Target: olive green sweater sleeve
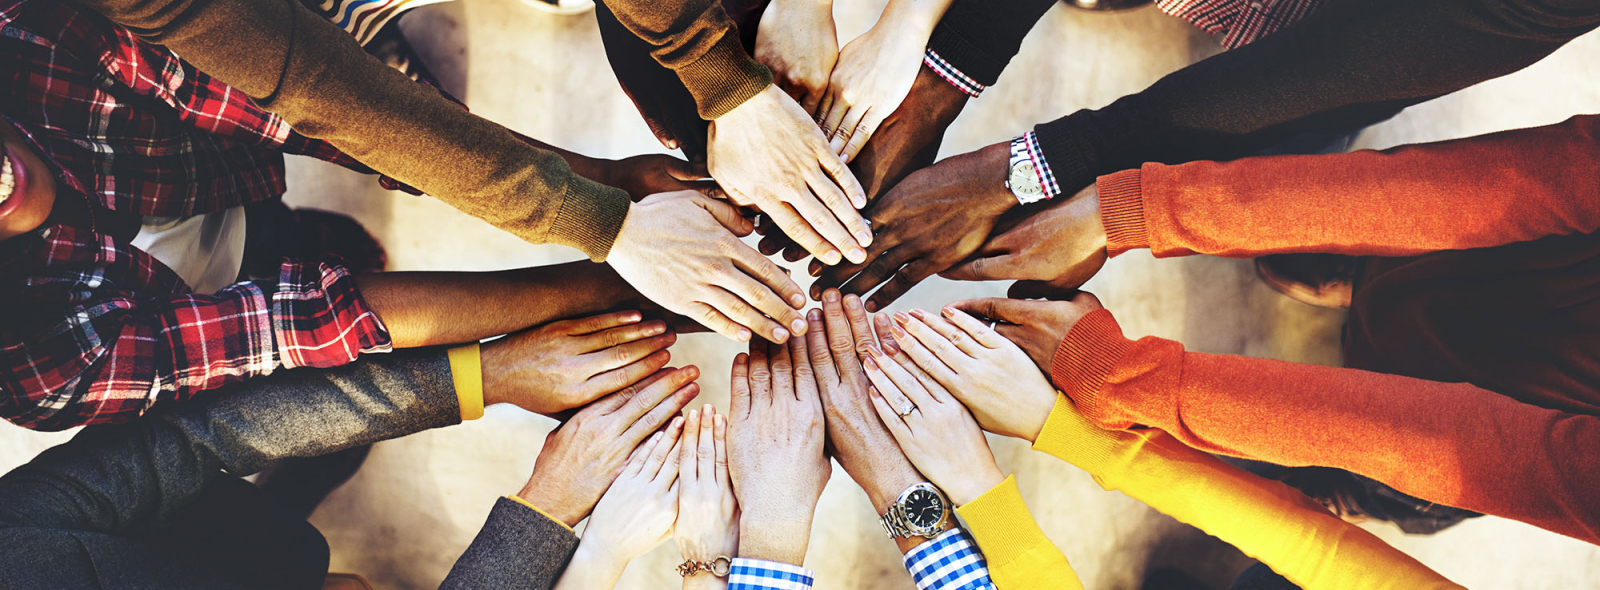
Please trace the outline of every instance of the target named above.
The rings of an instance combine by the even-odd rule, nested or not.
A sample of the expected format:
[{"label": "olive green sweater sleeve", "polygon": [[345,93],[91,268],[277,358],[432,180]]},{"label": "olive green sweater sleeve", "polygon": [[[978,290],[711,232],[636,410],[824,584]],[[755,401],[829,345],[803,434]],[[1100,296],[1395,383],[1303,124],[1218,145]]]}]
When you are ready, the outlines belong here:
[{"label": "olive green sweater sleeve", "polygon": [[700,116],[707,120],[717,119],[760,92],[773,82],[771,72],[752,58],[743,46],[738,29],[724,10],[720,0],[602,0],[623,26],[652,46],[652,54],[659,63],[675,72],[696,101]]},{"label": "olive green sweater sleeve", "polygon": [[298,133],[326,141],[375,170],[406,183],[528,241],[574,246],[596,261],[605,259],[627,214],[630,201],[626,192],[577,176],[556,153],[526,145],[505,128],[461,109],[431,88],[414,82],[365,53],[347,33],[294,0],[77,0],[151,42],[164,45],[201,70],[248,94],[266,109],[283,117]]}]

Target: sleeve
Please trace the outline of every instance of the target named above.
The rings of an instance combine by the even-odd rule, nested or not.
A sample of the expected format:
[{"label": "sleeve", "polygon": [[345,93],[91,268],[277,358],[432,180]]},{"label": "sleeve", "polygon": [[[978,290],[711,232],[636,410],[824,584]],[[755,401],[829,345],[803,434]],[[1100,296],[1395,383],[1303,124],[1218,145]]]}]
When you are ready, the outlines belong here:
[{"label": "sleeve", "polygon": [[497,501],[484,526],[468,548],[455,564],[441,586],[441,590],[488,588],[512,590],[547,590],[555,587],[578,545],[579,539],[571,528],[515,497],[505,497]]},{"label": "sleeve", "polygon": [[955,0],[945,12],[930,38],[924,60],[926,66],[963,92],[975,97],[988,87],[994,85],[1009,62],[1018,52],[1025,37],[1037,22],[1056,2],[1052,0]]},{"label": "sleeve", "polygon": [[1457,589],[1462,588],[1364,530],[1336,518],[1311,499],[1281,483],[1267,481],[1226,464],[1219,459],[1187,447],[1157,429],[1134,432],[1102,430],[1078,413],[1070,400],[1061,396],[1033,447],[1088,471],[1104,489],[1120,491],[1167,515],[1227,542],[1306,590],[1384,590]]},{"label": "sleeve", "polygon": [[990,566],[990,574],[998,590],[1022,590],[1040,588],[1058,588],[1064,590],[1081,590],[1083,586],[1063,554],[1045,535],[1031,515],[1012,476],[1008,476],[1006,480],[956,511],[967,524]]},{"label": "sleeve", "polygon": [[461,411],[460,416],[463,421],[474,420],[483,417],[485,405],[483,389],[481,347],[479,343],[475,342],[449,349],[448,354],[453,380]]},{"label": "sleeve", "polygon": [[912,577],[917,590],[995,590],[996,586],[992,580],[984,555],[966,533],[958,525],[932,539],[917,545],[903,556],[904,565]]},{"label": "sleeve", "polygon": [[376,171],[440,199],[532,243],[555,243],[576,247],[596,261],[605,259],[632,203],[625,192],[577,176],[558,154],[524,144],[505,128],[463,110],[429,86],[418,84],[364,52],[345,31],[293,0],[87,0],[84,4],[151,42],[168,47],[194,66],[254,98],[260,106],[281,116],[295,131],[326,142]]},{"label": "sleeve", "polygon": [[809,590],[813,587],[815,575],[812,571],[801,566],[769,561],[734,557],[728,577],[728,590]]},{"label": "sleeve", "polygon": [[1199,451],[1257,459],[1290,466],[1312,465],[1341,468],[1365,475],[1425,500],[1514,519],[1593,543],[1600,543],[1600,485],[1600,457],[1571,450],[1600,448],[1600,418],[1540,408],[1464,383],[1444,383],[1364,371],[1235,356],[1187,353],[1181,344],[1152,337],[1129,342],[1107,310],[1098,310],[1082,318],[1063,339],[1054,362],[1053,378],[1087,419],[1104,428],[1152,427]]},{"label": "sleeve", "polygon": [[742,44],[739,32],[719,0],[606,0],[605,4],[624,27],[651,46],[651,53],[662,66],[674,71],[693,97],[701,118],[708,120],[719,118],[772,84],[772,73],[752,58]]},{"label": "sleeve", "polygon": [[1090,184],[1096,177],[1151,162],[1176,163],[1202,159],[1229,159],[1246,156],[1296,135],[1312,132],[1348,131],[1383,120],[1408,106],[1519,70],[1600,24],[1600,6],[1584,0],[1508,0],[1504,2],[1329,0],[1321,8],[1294,25],[1244,47],[1217,55],[1168,75],[1146,89],[1097,110],[1083,110],[1035,128],[1045,156],[1068,195]]},{"label": "sleeve", "polygon": [[1147,247],[1158,257],[1204,254],[1249,258],[1272,253],[1307,252],[1386,256],[1404,256],[1442,250],[1490,247],[1549,236],[1591,233],[1600,228],[1600,176],[1600,116],[1578,116],[1558,125],[1510,131],[1452,141],[1330,155],[1256,157],[1228,162],[1196,162],[1178,165],[1146,164],[1141,168],[1101,177],[1097,184],[1109,253]]},{"label": "sleeve", "polygon": [[[350,363],[362,354],[391,350],[387,329],[362,299],[352,277],[339,265],[284,263],[276,293],[269,294],[255,283],[238,283],[211,294],[183,294],[155,299],[121,291],[107,282],[92,279],[82,284],[76,277],[48,277],[38,280],[92,289],[69,294],[67,303],[40,308],[57,310],[58,319],[40,324],[39,329],[6,330],[0,357],[9,370],[0,375],[0,384],[7,393],[4,417],[20,426],[41,430],[60,430],[80,425],[119,422],[141,416],[160,403],[188,399],[201,392],[271,374],[280,367],[331,367]],[[40,286],[40,295],[57,292],[52,286]]]}]

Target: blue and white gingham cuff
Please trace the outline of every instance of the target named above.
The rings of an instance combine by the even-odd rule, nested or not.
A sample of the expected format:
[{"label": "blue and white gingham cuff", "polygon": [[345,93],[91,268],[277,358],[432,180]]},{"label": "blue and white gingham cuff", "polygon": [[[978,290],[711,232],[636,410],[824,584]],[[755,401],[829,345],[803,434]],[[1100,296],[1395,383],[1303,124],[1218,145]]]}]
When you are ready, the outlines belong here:
[{"label": "blue and white gingham cuff", "polygon": [[961,528],[955,527],[932,540],[921,544],[904,556],[904,563],[919,590],[995,590],[985,560],[972,541]]},{"label": "blue and white gingham cuff", "polygon": [[814,573],[804,567],[776,562],[742,558],[734,558],[728,578],[729,590],[809,590],[813,587]]},{"label": "blue and white gingham cuff", "polygon": [[1053,199],[1061,194],[1061,188],[1050,167],[1039,145],[1036,132],[1030,130],[1021,137],[1029,156],[1035,164],[1034,168],[1043,188],[1045,199]]},{"label": "blue and white gingham cuff", "polygon": [[924,64],[943,79],[971,97],[978,97],[986,86],[974,80],[943,59],[933,49],[929,48],[925,51]]}]

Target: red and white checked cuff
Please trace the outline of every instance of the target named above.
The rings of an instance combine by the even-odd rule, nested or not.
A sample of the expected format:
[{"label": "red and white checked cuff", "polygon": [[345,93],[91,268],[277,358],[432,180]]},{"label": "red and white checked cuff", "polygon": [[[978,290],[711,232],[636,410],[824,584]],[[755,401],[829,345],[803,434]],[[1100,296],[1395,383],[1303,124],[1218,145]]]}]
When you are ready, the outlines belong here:
[{"label": "red and white checked cuff", "polygon": [[987,87],[969,77],[939,56],[933,49],[929,48],[925,51],[924,64],[943,79],[970,96],[975,97],[979,96]]},{"label": "red and white checked cuff", "polygon": [[1029,131],[1020,138],[1024,145],[1029,156],[1033,161],[1035,171],[1043,188],[1045,199],[1053,199],[1061,194],[1061,188],[1041,149],[1035,131]]}]

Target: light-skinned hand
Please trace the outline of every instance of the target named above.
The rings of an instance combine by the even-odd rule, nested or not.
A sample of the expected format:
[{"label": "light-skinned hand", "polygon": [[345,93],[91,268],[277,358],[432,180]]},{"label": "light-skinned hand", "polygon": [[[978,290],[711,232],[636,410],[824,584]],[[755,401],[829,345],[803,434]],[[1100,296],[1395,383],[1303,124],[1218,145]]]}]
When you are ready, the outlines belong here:
[{"label": "light-skinned hand", "polygon": [[655,373],[670,361],[669,347],[676,342],[676,334],[661,320],[643,321],[639,311],[620,311],[578,319],[558,321],[515,333],[482,345],[481,353],[484,404],[510,403],[532,412],[550,414],[574,408],[634,384]]},{"label": "light-skinned hand", "polygon": [[986,430],[1031,441],[1036,439],[1055,404],[1057,393],[1046,377],[1025,352],[983,323],[948,305],[939,317],[921,310],[895,314],[891,332],[901,350],[919,367],[970,410],[980,425]]},{"label": "light-skinned hand", "polygon": [[866,305],[869,313],[887,306],[922,280],[963,261],[983,244],[1002,215],[1017,205],[1017,200],[1004,185],[1008,171],[1009,141],[945,159],[908,176],[869,209],[876,236],[867,256],[869,263],[826,267],[812,262],[809,273],[819,278],[811,286],[811,296],[816,299],[825,288],[840,288],[843,292],[863,295],[876,288]]},{"label": "light-skinned hand", "polygon": [[1042,281],[1063,289],[1075,289],[1093,277],[1107,261],[1107,239],[1100,213],[1098,193],[1095,185],[1091,185],[1071,198],[1053,204],[990,237],[970,260],[939,274],[947,279],[972,281],[1005,280]]},{"label": "light-skinned hand", "polygon": [[772,218],[785,233],[820,260],[831,265],[844,260],[863,261],[866,247],[872,243],[872,231],[857,209],[865,205],[865,195],[857,180],[828,144],[820,129],[802,107],[776,86],[771,86],[709,124],[707,157],[709,172],[736,205],[754,207]]},{"label": "light-skinned hand", "polygon": [[982,431],[962,403],[926,374],[903,366],[873,346],[865,363],[867,375],[873,384],[871,399],[877,414],[914,465],[959,506],[969,503],[1005,480]]},{"label": "light-skinned hand", "polygon": [[680,439],[658,431],[632,454],[621,473],[599,500],[589,521],[580,544],[592,546],[592,553],[605,556],[595,563],[611,564],[619,574],[627,563],[656,547],[669,537],[678,518],[680,485],[679,481]]},{"label": "light-skinned hand", "polygon": [[830,147],[847,162],[851,162],[890,114],[896,111],[909,92],[921,66],[927,42],[950,0],[891,0],[873,27],[844,46],[829,81],[827,94],[821,105],[819,119],[823,131],[830,139]]},{"label": "light-skinned hand", "polygon": [[751,233],[752,227],[731,204],[690,191],[655,194],[632,206],[611,251],[607,262],[641,294],[672,312],[696,320],[719,334],[742,341],[750,341],[752,333],[779,343],[787,340],[792,333],[803,333],[807,325],[798,310],[805,304],[804,294],[783,269],[738,239]]},{"label": "light-skinned hand", "polygon": [[[680,470],[679,521],[675,531],[675,537],[681,556],[687,560],[710,562],[720,556],[738,557],[739,537],[739,512],[729,473],[726,441],[728,420],[707,403],[702,409],[689,411],[682,436]],[[702,574],[693,577],[712,577]]]},{"label": "light-skinned hand", "polygon": [[553,518],[573,527],[587,515],[623,470],[627,460],[647,437],[666,426],[664,437],[676,440],[683,422],[674,416],[699,393],[699,386],[692,382],[700,376],[697,367],[689,366],[679,369],[663,369],[645,381],[591,403],[547,436],[528,483],[518,495]]},{"label": "light-skinned hand", "polygon": [[[1091,293],[1078,291],[1040,291],[1018,282],[1010,290],[1011,298],[980,298],[952,302],[949,306],[974,317],[995,322],[994,330],[1008,341],[1021,348],[1038,367],[1048,372],[1061,342],[1080,319],[1089,313],[1103,308],[1098,298]],[[1020,297],[1045,297],[1045,300],[1025,300]]]},{"label": "light-skinned hand", "polygon": [[772,71],[775,84],[799,103],[804,110],[814,118],[818,115],[818,108],[828,86],[829,78],[839,54],[837,34],[832,12],[832,0],[773,0],[762,13],[758,29],[753,57]]},{"label": "light-skinned hand", "polygon": [[[730,475],[740,511],[740,556],[798,565],[803,562],[818,499],[831,473],[831,465],[824,453],[825,426],[816,382],[809,363],[806,338],[793,338],[784,346],[752,341],[749,354],[739,354],[734,361],[731,381],[732,399],[729,420],[728,446]],[[797,366],[791,358],[803,359]]]}]

